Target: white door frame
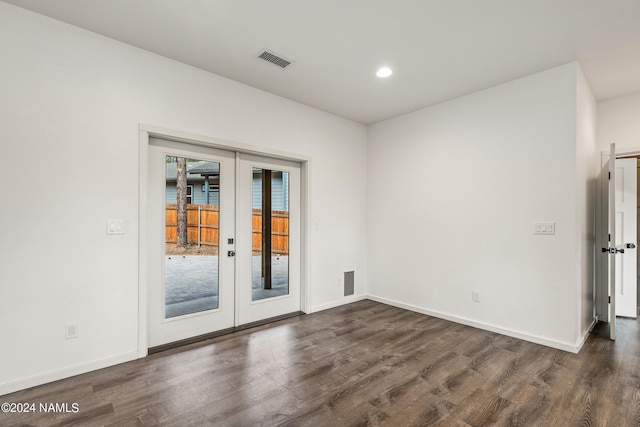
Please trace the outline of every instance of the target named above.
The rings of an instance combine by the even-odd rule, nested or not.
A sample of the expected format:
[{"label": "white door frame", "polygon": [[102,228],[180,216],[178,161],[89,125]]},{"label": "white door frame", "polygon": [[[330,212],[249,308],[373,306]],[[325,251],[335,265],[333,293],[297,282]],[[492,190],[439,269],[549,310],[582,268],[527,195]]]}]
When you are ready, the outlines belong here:
[{"label": "white door frame", "polygon": [[138,357],[142,358],[148,356],[148,280],[146,272],[147,259],[149,255],[149,249],[147,245],[147,197],[146,192],[148,176],[148,160],[149,140],[153,137],[206,147],[279,159],[292,161],[300,163],[301,185],[301,249],[300,253],[301,267],[300,289],[301,295],[300,305],[303,312],[307,312],[312,305],[310,288],[311,280],[311,211],[310,207],[311,195],[310,177],[311,173],[311,157],[299,154],[236,142],[162,128],[150,125],[139,124],[139,165],[138,188],[139,199],[138,236]]},{"label": "white door frame", "polygon": [[[610,322],[608,311],[609,304],[608,299],[608,266],[609,256],[600,256],[602,247],[607,247],[609,243],[607,237],[602,235],[603,226],[601,223],[604,216],[601,209],[608,209],[608,200],[604,200],[604,192],[601,186],[608,185],[608,181],[605,181],[603,176],[599,176],[600,181],[597,186],[597,197],[596,224],[596,283],[595,296],[596,312],[599,321]],[[640,147],[616,147],[616,158],[628,156],[640,155]],[[610,150],[601,150],[601,160],[597,167],[600,168],[603,163],[603,159],[608,159],[610,156]]]}]

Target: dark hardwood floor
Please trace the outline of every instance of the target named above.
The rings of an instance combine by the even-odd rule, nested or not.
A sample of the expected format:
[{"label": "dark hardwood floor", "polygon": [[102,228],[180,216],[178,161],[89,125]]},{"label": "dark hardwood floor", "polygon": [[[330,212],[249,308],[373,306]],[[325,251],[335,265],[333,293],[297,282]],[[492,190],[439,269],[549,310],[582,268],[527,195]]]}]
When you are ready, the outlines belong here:
[{"label": "dark hardwood floor", "polygon": [[636,320],[620,319],[616,343],[606,338],[605,324],[597,326],[580,353],[576,355],[369,301],[364,301],[329,310],[286,320],[161,353],[142,359],[0,397],[0,402],[33,403],[78,403],[78,413],[0,414],[0,426],[115,425],[220,426],[281,425],[294,426],[407,425],[476,426],[640,426],[640,329]]}]

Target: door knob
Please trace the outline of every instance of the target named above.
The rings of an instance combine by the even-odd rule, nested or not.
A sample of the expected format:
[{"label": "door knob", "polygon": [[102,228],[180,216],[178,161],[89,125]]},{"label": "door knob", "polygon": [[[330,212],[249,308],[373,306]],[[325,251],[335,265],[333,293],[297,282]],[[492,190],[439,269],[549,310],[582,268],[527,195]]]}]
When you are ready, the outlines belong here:
[{"label": "door knob", "polygon": [[635,247],[637,246],[633,243],[627,243],[626,246],[626,248],[631,249],[637,248]]},{"label": "door knob", "polygon": [[[620,253],[624,253],[625,251],[624,249],[608,248],[602,248],[602,252],[607,253],[613,254]],[[635,245],[634,246],[635,248]]]},{"label": "door knob", "polygon": [[227,252],[228,257],[234,257],[236,255],[235,251],[231,250]]}]

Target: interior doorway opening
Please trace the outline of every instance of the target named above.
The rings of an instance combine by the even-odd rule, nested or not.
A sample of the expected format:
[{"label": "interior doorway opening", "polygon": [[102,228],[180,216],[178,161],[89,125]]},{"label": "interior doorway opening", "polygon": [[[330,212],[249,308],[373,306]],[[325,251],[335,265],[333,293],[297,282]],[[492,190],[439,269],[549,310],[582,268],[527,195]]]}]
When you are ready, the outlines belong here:
[{"label": "interior doorway opening", "polygon": [[616,340],[616,317],[624,317],[636,319],[638,315],[638,277],[637,273],[638,261],[638,221],[638,159],[640,148],[617,150],[616,144],[612,143],[609,150],[601,153],[600,171],[597,188],[596,241],[596,275],[595,298],[595,315],[598,321],[608,323],[609,336],[611,340]]}]

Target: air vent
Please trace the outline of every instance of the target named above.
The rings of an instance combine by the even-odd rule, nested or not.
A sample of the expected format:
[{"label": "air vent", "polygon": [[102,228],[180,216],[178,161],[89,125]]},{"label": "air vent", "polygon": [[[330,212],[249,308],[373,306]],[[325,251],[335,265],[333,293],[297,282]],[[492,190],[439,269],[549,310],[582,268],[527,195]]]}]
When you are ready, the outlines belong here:
[{"label": "air vent", "polygon": [[344,296],[354,295],[354,271],[347,271],[349,272],[344,272]]},{"label": "air vent", "polygon": [[282,56],[271,51],[263,50],[256,56],[261,59],[277,66],[284,69],[294,63],[294,61],[283,58]]}]

